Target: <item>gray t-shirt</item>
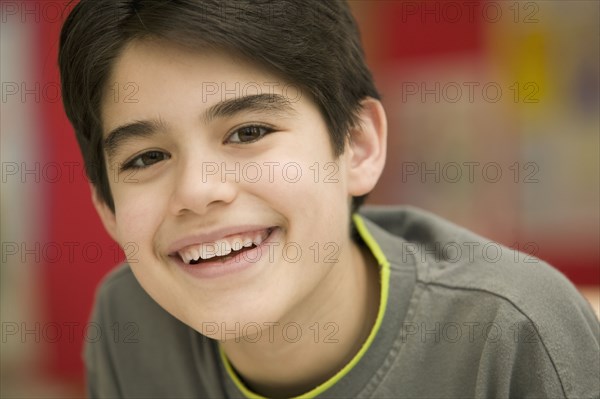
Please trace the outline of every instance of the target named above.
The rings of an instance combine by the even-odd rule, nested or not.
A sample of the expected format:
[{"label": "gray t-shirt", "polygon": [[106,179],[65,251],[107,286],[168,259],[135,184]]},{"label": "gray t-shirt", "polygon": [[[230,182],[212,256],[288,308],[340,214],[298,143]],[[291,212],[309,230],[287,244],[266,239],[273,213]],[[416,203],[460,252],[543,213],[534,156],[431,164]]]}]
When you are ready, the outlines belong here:
[{"label": "gray t-shirt", "polygon": [[[330,398],[563,398],[600,398],[600,325],[590,306],[565,277],[544,262],[487,240],[436,216],[412,207],[366,208],[361,212],[358,240],[369,247],[380,263],[382,282],[386,287],[387,299],[380,326],[371,344],[355,366],[318,396]],[[145,293],[126,264],[109,274],[98,290],[92,321],[99,334],[86,342],[85,357],[90,397],[149,398],[236,398],[245,396],[221,358],[217,341],[208,339],[170,315]]]}]

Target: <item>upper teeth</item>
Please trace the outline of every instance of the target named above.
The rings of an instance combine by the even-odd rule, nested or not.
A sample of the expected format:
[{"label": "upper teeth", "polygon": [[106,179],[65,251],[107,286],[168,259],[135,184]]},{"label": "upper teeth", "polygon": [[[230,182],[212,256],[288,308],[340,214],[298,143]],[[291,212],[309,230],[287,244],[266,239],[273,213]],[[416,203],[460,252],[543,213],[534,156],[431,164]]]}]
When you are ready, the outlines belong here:
[{"label": "upper teeth", "polygon": [[229,254],[233,251],[239,250],[245,247],[249,247],[255,244],[256,246],[260,245],[269,234],[269,230],[261,230],[227,237],[213,242],[191,245],[177,252],[184,263],[189,264],[192,260],[209,259],[216,256],[224,256]]}]

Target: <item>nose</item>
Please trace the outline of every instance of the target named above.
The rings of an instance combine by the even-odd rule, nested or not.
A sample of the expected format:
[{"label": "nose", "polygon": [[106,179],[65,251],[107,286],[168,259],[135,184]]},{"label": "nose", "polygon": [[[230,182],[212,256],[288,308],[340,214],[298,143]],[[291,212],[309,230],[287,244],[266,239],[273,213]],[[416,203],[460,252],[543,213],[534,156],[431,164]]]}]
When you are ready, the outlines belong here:
[{"label": "nose", "polygon": [[[178,216],[188,213],[193,213],[201,215],[205,214],[216,207],[231,203],[235,199],[238,189],[235,177],[231,173],[227,173],[227,164],[224,162],[208,161],[204,161],[197,159],[190,159],[182,161],[176,171],[177,175],[173,189],[170,204],[172,213]],[[223,170],[225,167],[225,174]]]}]

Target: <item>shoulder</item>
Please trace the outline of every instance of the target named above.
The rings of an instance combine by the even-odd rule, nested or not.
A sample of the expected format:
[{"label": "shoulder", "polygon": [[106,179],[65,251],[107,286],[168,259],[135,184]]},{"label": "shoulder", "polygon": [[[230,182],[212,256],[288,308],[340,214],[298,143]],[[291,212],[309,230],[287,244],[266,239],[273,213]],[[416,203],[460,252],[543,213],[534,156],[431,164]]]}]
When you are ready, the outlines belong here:
[{"label": "shoulder", "polygon": [[96,293],[96,302],[105,306],[122,305],[110,310],[115,310],[122,309],[126,310],[131,306],[130,303],[133,302],[137,305],[141,304],[146,307],[153,307],[157,305],[148,295],[139,284],[133,273],[129,264],[124,263],[117,266],[104,277],[99,284]]},{"label": "shoulder", "polygon": [[117,327],[134,325],[137,330],[146,330],[144,335],[155,336],[166,328],[175,328],[180,329],[184,325],[169,314],[152,299],[140,285],[128,264],[122,264],[117,266],[102,279],[96,291],[94,314],[96,322]]},{"label": "shoulder", "polygon": [[96,293],[94,316],[95,320],[102,325],[125,326],[134,326],[136,331],[144,337],[144,344],[155,343],[168,334],[189,335],[189,327],[176,319],[151,298],[138,282],[129,264],[121,264],[104,277],[100,283]]},{"label": "shoulder", "polygon": [[[495,331],[512,338],[506,343],[515,349],[515,359],[534,348],[537,352],[536,359],[544,359],[550,370],[554,370],[565,394],[570,397],[592,388],[588,393],[599,387],[594,381],[600,368],[598,357],[600,325],[591,307],[564,275],[540,259],[521,253],[481,236],[430,213],[412,207],[367,209],[364,215],[393,237],[400,250],[395,253],[392,264],[413,264],[415,268],[418,300],[413,299],[415,304],[414,318],[441,325],[461,323],[490,326],[503,331]],[[523,336],[519,336],[522,327],[526,328]],[[522,345],[531,340],[535,345]],[[521,361],[531,361],[532,355]],[[508,350],[505,346],[504,357]]]},{"label": "shoulder", "polygon": [[140,288],[130,267],[126,262],[122,264],[118,265],[107,274],[99,283],[96,293],[97,298],[103,298],[118,295],[122,295],[129,290],[133,290],[135,295],[138,288]]},{"label": "shoulder", "polygon": [[[140,285],[128,264],[122,264],[109,273],[101,282],[98,288],[91,322],[99,332],[95,338],[87,340],[84,355],[91,392],[101,396],[142,397],[192,397],[199,393],[206,396],[215,395],[216,384],[210,382],[218,379],[214,365],[215,347],[210,341],[171,315],[150,297]],[[168,365],[173,377],[165,377],[164,370],[164,364]]]},{"label": "shoulder", "polygon": [[376,223],[388,233],[396,237],[400,250],[392,261],[396,263],[414,263],[417,268],[417,281],[427,285],[443,287],[449,290],[475,291],[498,297],[533,315],[544,313],[550,303],[559,302],[553,312],[569,309],[574,305],[582,307],[585,312],[592,309],[568,279],[557,270],[545,262],[531,255],[520,252],[488,239],[431,213],[412,207],[374,207],[365,209],[364,216]]},{"label": "shoulder", "polygon": [[[121,264],[104,277],[97,288],[93,316],[93,321],[98,324],[104,333],[111,329],[115,331],[129,329],[136,332],[132,335],[132,340],[136,345],[128,346],[128,349],[136,349],[142,346],[158,344],[167,334],[176,334],[182,336],[188,335],[188,327],[172,316],[156,303],[145,291],[140,285],[128,264]],[[119,344],[121,340],[117,339],[112,343]]]}]

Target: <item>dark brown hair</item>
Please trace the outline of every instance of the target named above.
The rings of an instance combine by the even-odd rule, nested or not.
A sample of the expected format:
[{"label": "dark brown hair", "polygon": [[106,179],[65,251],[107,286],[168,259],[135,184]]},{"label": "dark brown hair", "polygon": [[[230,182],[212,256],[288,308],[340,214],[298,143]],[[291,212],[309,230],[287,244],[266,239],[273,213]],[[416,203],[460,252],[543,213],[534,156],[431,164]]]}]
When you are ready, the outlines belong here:
[{"label": "dark brown hair", "polygon": [[[218,48],[240,55],[307,91],[318,107],[328,127],[333,150],[336,157],[343,153],[346,139],[350,128],[355,125],[361,101],[367,97],[380,99],[370,72],[366,65],[356,23],[347,4],[341,0],[275,0],[271,1],[245,0],[226,1],[218,0],[81,0],[73,9],[63,25],[60,38],[59,61],[64,109],[74,128],[85,163],[87,174],[100,196],[114,212],[114,204],[110,190],[104,157],[100,105],[112,66],[126,44],[135,39],[160,39],[185,45],[193,49]],[[364,200],[364,196],[353,198],[352,209],[356,210]]]}]

